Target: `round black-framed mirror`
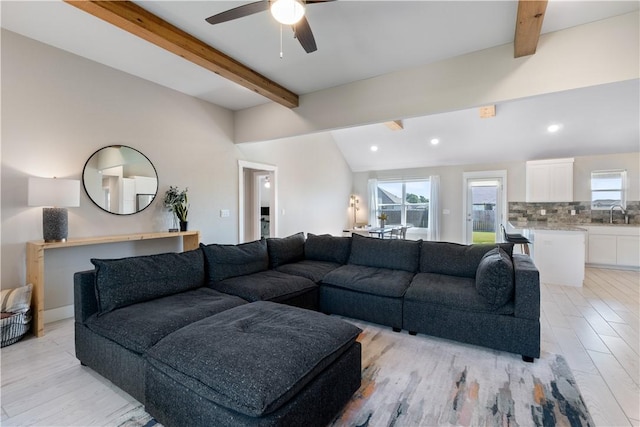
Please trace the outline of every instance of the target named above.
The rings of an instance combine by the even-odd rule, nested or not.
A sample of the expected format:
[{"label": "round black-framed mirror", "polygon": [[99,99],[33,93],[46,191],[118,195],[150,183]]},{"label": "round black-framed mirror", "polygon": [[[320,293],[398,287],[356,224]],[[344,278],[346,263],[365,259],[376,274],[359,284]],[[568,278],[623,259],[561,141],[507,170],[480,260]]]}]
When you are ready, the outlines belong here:
[{"label": "round black-framed mirror", "polygon": [[156,169],[150,160],[141,152],[131,147],[123,145],[110,145],[102,148],[93,153],[86,162],[83,170],[82,181],[86,193],[95,205],[107,212],[119,215],[128,215],[137,213],[147,208],[153,201],[157,195],[158,187],[158,178]]}]

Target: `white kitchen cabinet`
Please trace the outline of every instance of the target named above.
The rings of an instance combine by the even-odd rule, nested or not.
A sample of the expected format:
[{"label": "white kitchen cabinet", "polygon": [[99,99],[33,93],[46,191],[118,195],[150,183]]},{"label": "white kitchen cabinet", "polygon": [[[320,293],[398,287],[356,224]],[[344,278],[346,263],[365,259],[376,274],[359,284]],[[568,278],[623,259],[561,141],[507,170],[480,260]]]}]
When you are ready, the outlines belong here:
[{"label": "white kitchen cabinet", "polygon": [[585,227],[588,231],[587,263],[592,264],[604,265],[622,267],[631,267],[635,268],[640,267],[640,227],[626,226],[608,226],[591,226]]},{"label": "white kitchen cabinet", "polygon": [[568,202],[573,201],[573,158],[566,158],[562,159],[555,159],[526,162],[526,202]]},{"label": "white kitchen cabinet", "polygon": [[626,266],[640,267],[640,236],[617,236],[617,255],[616,264]]},{"label": "white kitchen cabinet", "polygon": [[617,262],[617,236],[611,235],[602,235],[598,234],[594,235],[590,234],[588,240],[588,262],[598,264],[608,264],[615,265]]}]

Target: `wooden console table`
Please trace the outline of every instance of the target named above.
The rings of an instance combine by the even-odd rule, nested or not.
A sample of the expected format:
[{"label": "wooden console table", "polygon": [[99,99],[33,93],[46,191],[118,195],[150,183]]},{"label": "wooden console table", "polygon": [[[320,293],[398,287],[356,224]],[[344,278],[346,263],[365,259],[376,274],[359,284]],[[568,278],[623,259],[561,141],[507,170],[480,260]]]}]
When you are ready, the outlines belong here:
[{"label": "wooden console table", "polygon": [[44,336],[44,258],[45,250],[52,249],[132,241],[182,237],[184,251],[197,249],[199,245],[200,235],[199,231],[186,231],[184,232],[160,232],[81,238],[69,239],[65,242],[58,242],[46,243],[42,240],[27,242],[26,274],[28,283],[33,283],[32,305],[33,331],[36,337]]}]

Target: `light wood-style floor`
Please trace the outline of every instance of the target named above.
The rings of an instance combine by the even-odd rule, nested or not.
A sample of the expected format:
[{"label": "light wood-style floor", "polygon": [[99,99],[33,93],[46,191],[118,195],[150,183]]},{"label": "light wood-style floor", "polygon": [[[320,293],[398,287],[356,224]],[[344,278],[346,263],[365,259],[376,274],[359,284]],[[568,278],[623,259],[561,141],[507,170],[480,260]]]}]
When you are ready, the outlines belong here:
[{"label": "light wood-style floor", "polygon": [[[585,287],[581,288],[542,284],[542,351],[563,354],[571,368],[596,425],[601,426],[640,426],[640,272],[587,268]],[[140,405],[132,398],[89,369],[80,366],[74,355],[73,319],[46,325],[46,337],[39,339],[30,337],[1,350],[1,392],[2,426],[25,425],[53,426],[88,425],[117,426],[130,417]]]}]

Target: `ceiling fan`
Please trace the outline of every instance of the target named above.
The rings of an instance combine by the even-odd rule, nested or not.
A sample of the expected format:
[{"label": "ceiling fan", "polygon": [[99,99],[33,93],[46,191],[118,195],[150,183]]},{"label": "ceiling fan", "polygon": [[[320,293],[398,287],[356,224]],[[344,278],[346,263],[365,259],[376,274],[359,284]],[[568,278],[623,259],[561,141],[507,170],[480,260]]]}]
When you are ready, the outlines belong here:
[{"label": "ceiling fan", "polygon": [[233,20],[270,9],[273,16],[278,22],[284,25],[291,25],[295,36],[308,54],[317,50],[317,46],[309,24],[305,16],[305,5],[328,2],[333,0],[261,0],[234,8],[206,18],[206,21],[212,25]]}]

